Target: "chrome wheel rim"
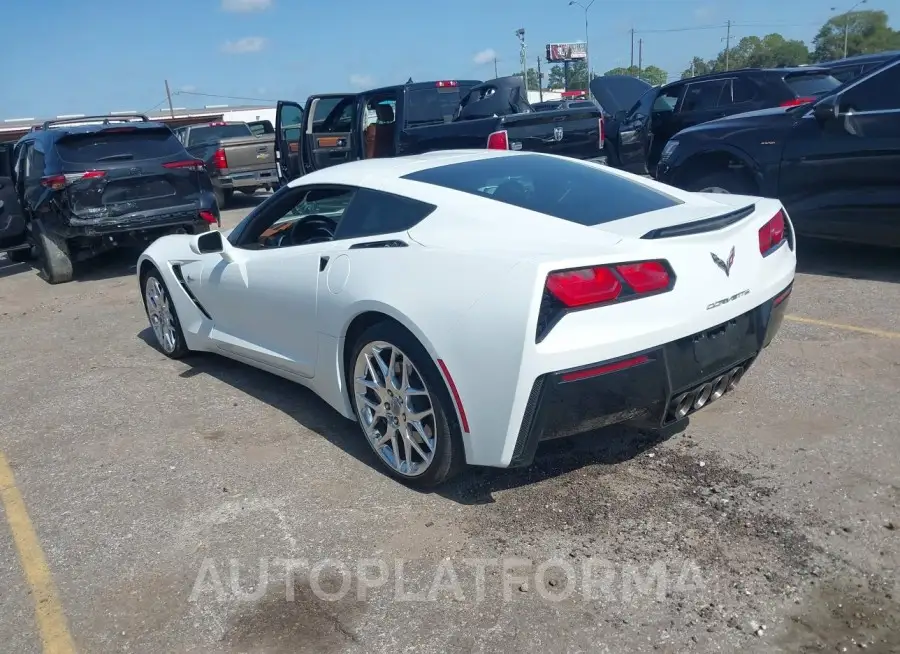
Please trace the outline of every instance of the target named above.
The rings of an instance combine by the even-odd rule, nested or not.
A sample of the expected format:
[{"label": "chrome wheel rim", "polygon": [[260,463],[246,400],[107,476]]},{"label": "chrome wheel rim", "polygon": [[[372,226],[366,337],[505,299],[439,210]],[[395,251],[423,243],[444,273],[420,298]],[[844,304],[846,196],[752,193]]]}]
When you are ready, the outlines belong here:
[{"label": "chrome wheel rim", "polygon": [[731,194],[728,190],[721,187],[715,186],[708,187],[704,188],[699,192],[726,194]]},{"label": "chrome wheel rim", "polygon": [[167,295],[162,285],[155,277],[151,276],[147,280],[145,288],[145,299],[149,321],[159,344],[167,354],[174,352],[177,344],[177,333],[174,318]]},{"label": "chrome wheel rim", "polygon": [[369,443],[382,461],[398,474],[408,477],[417,477],[427,471],[434,459],[437,435],[433,402],[424,380],[413,362],[397,347],[382,340],[367,344],[359,353],[354,366],[354,403],[358,420]]}]

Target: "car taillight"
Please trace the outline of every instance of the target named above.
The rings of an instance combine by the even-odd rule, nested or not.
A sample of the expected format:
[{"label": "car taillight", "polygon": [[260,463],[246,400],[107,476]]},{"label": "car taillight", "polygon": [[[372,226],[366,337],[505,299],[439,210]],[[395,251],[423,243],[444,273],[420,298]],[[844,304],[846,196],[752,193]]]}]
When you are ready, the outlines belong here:
[{"label": "car taillight", "polygon": [[226,155],[225,150],[220,148],[221,149],[216,150],[213,156],[213,164],[216,169],[224,169],[228,168],[227,156]]},{"label": "car taillight", "polygon": [[508,135],[506,129],[489,134],[487,141],[487,149],[509,150],[509,146]]},{"label": "car taillight", "polygon": [[783,213],[780,209],[771,220],[760,228],[758,233],[760,253],[765,256],[773,251],[785,241],[785,218]]},{"label": "car taillight", "polygon": [[780,106],[785,107],[790,107],[797,106],[814,102],[817,98],[809,97],[800,97],[780,103]]},{"label": "car taillight", "polygon": [[60,175],[46,176],[41,179],[41,185],[48,189],[56,191],[64,189],[68,185],[78,181],[103,178],[106,174],[106,171],[100,170],[94,170],[81,173],[75,173]]},{"label": "car taillight", "polygon": [[199,213],[200,218],[208,223],[213,224],[218,224],[219,220],[212,212],[205,210],[201,210]]},{"label": "car taillight", "polygon": [[458,87],[458,81],[436,81],[436,87],[441,88],[449,88]]},{"label": "car taillight", "polygon": [[576,308],[607,303],[668,290],[672,287],[672,277],[667,261],[644,261],[632,263],[590,267],[581,269],[553,272],[548,275],[545,288],[567,308]]},{"label": "car taillight", "polygon": [[213,127],[225,126],[228,124],[224,122],[211,122],[206,126]]},{"label": "car taillight", "polygon": [[170,169],[185,169],[195,171],[200,171],[204,169],[204,165],[202,161],[198,160],[185,160],[183,161],[179,161],[164,163],[162,167]]}]

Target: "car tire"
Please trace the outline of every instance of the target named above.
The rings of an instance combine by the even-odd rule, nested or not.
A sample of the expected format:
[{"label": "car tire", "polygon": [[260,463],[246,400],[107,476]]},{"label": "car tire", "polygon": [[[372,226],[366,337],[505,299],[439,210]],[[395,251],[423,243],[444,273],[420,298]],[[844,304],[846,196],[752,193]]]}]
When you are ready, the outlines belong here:
[{"label": "car tire", "polygon": [[189,353],[174,303],[161,274],[155,267],[151,268],[141,276],[141,291],[146,313],[158,347],[168,358],[179,359]]},{"label": "car tire", "polygon": [[74,268],[68,244],[65,238],[44,226],[42,220],[34,220],[32,224],[32,236],[36,244],[37,258],[41,275],[49,284],[58,284],[72,281],[74,274]]},{"label": "car tire", "polygon": [[[362,434],[389,475],[411,487],[425,490],[443,484],[457,474],[466,464],[459,421],[446,384],[432,358],[413,334],[396,322],[388,320],[371,325],[352,344],[346,370],[347,388]],[[407,378],[409,387],[424,390],[425,394],[407,395],[386,380],[382,385],[384,394],[372,388],[369,377],[381,374],[382,365],[375,364],[379,371],[365,367],[364,354],[371,358],[376,348],[382,348],[382,356],[390,359],[392,351],[403,358],[393,367],[411,365]],[[396,441],[379,448],[375,441],[383,424],[387,436],[391,417],[396,417],[394,429]],[[414,459],[424,464],[422,453],[432,455],[424,469],[414,474],[402,470],[402,464]],[[390,411],[389,416],[377,417],[370,421],[363,408],[370,410],[376,397],[392,407],[379,406],[379,411]],[[417,421],[418,427],[407,421],[407,411],[416,410],[426,412],[429,406],[430,414]],[[400,452],[401,465],[394,465],[388,461],[388,452]],[[391,362],[381,358],[384,369]],[[366,379],[365,386],[356,380],[360,378]],[[392,398],[387,394],[392,388],[395,394]],[[432,447],[428,449],[427,438],[432,441]],[[412,445],[414,439],[419,450]]]},{"label": "car tire", "polygon": [[735,171],[723,171],[704,176],[686,185],[687,190],[698,192],[720,193],[744,195],[753,195],[758,194],[758,189],[752,180],[746,174]]}]

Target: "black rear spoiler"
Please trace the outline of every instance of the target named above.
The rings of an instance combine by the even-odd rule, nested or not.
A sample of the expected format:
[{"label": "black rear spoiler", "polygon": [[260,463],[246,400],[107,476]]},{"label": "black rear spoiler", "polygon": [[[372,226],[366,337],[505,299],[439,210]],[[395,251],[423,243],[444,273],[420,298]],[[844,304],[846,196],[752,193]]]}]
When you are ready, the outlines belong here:
[{"label": "black rear spoiler", "polygon": [[756,210],[755,203],[719,216],[701,220],[652,230],[641,237],[643,239],[653,239],[679,237],[715,231],[731,225],[751,215]]},{"label": "black rear spoiler", "polygon": [[138,119],[142,122],[149,122],[149,117],[144,114],[135,113],[129,114],[114,114],[85,116],[45,121],[40,129],[48,129],[56,126],[95,122],[100,122],[103,124],[109,124],[117,122],[130,122],[131,120]]}]

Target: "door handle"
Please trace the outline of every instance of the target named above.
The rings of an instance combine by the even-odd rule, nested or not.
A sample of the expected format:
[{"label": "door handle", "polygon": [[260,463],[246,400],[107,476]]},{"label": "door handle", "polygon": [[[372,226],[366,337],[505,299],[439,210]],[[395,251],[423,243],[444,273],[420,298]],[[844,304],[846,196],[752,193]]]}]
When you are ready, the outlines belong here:
[{"label": "door handle", "polygon": [[319,268],[319,272],[323,272],[327,266],[329,260],[329,256],[322,256],[320,257]]}]

